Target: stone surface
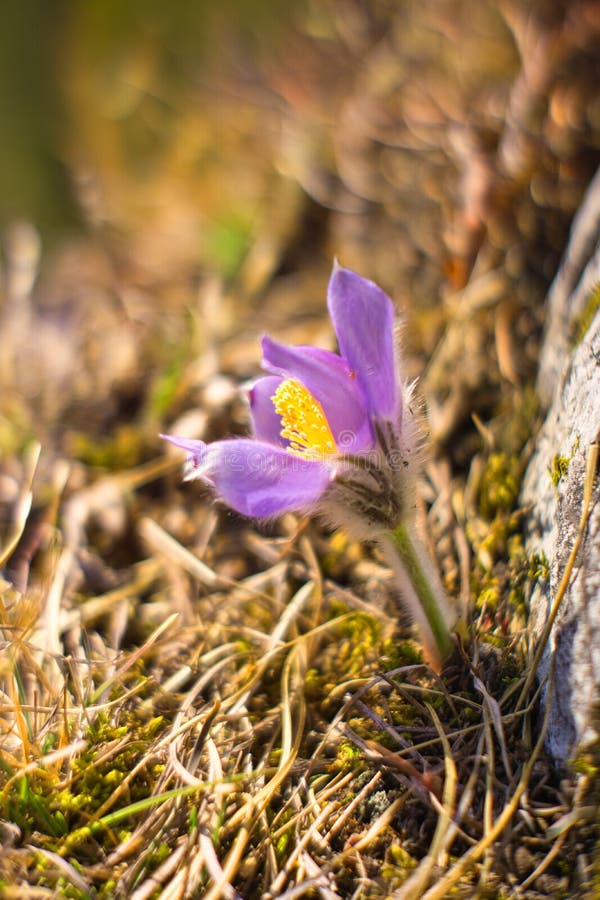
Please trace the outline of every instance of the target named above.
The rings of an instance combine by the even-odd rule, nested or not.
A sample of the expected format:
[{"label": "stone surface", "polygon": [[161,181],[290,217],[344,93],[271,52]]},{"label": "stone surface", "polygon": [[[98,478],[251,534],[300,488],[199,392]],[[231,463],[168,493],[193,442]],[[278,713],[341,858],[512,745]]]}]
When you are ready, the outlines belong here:
[{"label": "stone surface", "polygon": [[[596,288],[600,288],[600,169],[574,222],[567,251],[547,299],[548,313],[546,334],[540,360],[538,393],[548,408],[547,417],[536,439],[535,450],[528,467],[522,491],[522,502],[533,506],[528,522],[528,550],[544,553],[550,565],[549,578],[537,585],[532,598],[532,630],[539,638],[573,545],[580,519],[586,459],[590,443],[597,438],[600,428],[600,310],[592,306]],[[600,510],[598,483],[596,478],[589,523],[538,674],[546,680],[554,657],[555,671],[551,695],[544,689],[543,702],[551,705],[547,747],[557,760],[567,760],[597,734],[598,700],[600,689]],[[559,459],[567,469],[556,485]]]}]

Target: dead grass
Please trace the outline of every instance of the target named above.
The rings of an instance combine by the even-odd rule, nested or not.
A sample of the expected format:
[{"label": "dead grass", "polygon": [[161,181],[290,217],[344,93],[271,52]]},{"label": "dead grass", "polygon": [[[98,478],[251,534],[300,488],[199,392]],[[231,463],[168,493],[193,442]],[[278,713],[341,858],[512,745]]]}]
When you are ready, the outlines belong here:
[{"label": "dead grass", "polygon": [[[499,896],[521,884],[521,896],[556,896],[572,888],[567,866],[580,867],[589,829],[591,775],[561,782],[542,753],[545,725],[535,718],[534,661],[524,626],[517,628],[514,609],[509,633],[488,625],[485,611],[474,614],[470,640],[438,678],[418,661],[418,649],[400,633],[390,613],[391,585],[384,567],[350,545],[336,551],[352,575],[343,586],[326,571],[336,540],[290,518],[282,535],[267,536],[238,523],[230,541],[222,532],[223,522],[203,500],[178,527],[192,534],[187,546],[153,517],[143,493],[173,466],[160,462],[96,481],[64,496],[64,477],[56,477],[38,540],[46,575],[36,591],[21,593],[6,583],[2,597],[2,810],[4,847],[0,870],[5,896],[230,897],[445,897],[456,886],[462,896]],[[86,555],[86,534],[92,518],[112,514],[121,502],[134,505],[132,527],[145,553],[118,586],[97,595],[65,593]],[[23,551],[37,450],[33,447],[23,460],[19,492],[13,507],[13,532],[4,545],[4,565]],[[249,572],[241,577],[227,575],[232,540]],[[377,579],[385,595],[372,595],[367,585]]]}]

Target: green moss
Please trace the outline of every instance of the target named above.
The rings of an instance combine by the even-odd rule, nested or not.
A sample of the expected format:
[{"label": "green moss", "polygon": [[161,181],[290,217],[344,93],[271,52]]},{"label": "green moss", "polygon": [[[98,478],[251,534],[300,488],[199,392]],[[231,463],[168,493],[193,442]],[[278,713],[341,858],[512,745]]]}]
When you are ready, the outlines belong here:
[{"label": "green moss", "polygon": [[549,469],[550,478],[555,488],[557,488],[561,481],[567,474],[569,466],[579,447],[579,439],[577,438],[573,444],[570,456],[564,456],[557,453],[552,460]]},{"label": "green moss", "polygon": [[[130,777],[133,769],[145,758],[154,735],[164,727],[163,717],[155,717],[144,724],[137,721],[131,712],[131,721],[111,722],[106,714],[98,716],[88,729],[86,746],[79,755],[70,761],[70,777],[59,790],[57,782],[59,775],[52,770],[40,769],[9,783],[4,793],[0,795],[0,816],[14,823],[20,828],[23,838],[69,858],[76,850],[76,856],[70,860],[73,865],[95,859],[95,851],[89,842],[97,826],[88,824],[99,808],[108,801],[126,778],[130,778],[124,803],[145,799],[151,794],[154,776],[150,759],[148,766],[142,766],[134,778]],[[124,840],[122,833],[114,836],[114,840]]]},{"label": "green moss", "polygon": [[[292,810],[284,810],[278,819],[277,830],[285,829],[278,836],[275,843],[275,851],[277,859],[280,865],[284,864],[293,841],[294,835],[294,830],[293,821],[294,816]],[[286,822],[290,822],[289,828],[285,828]]]},{"label": "green moss", "polygon": [[318,702],[322,699],[324,690],[322,675],[317,668],[312,668],[307,671],[305,678],[304,684],[305,698],[310,701]]},{"label": "green moss", "polygon": [[398,842],[392,842],[387,849],[384,863],[381,869],[381,874],[388,890],[395,891],[399,889],[404,883],[412,871],[418,864],[417,860],[412,857]]},{"label": "green moss", "polygon": [[349,566],[363,558],[365,554],[364,547],[359,543],[351,541],[343,531],[337,531],[328,537],[326,547],[321,560],[324,574],[336,580],[343,580]]},{"label": "green moss", "polygon": [[415,868],[418,862],[398,843],[394,843],[389,846],[388,855],[391,861],[393,861],[394,865],[404,868]]},{"label": "green moss", "polygon": [[479,504],[481,514],[487,518],[492,518],[501,511],[511,511],[515,506],[519,492],[523,468],[523,464],[520,456],[502,452],[491,453],[486,462],[480,483]]},{"label": "green moss", "polygon": [[354,770],[363,766],[364,762],[362,751],[356,746],[348,741],[341,741],[338,747],[335,759],[331,766],[332,771],[343,771]]},{"label": "green moss", "polygon": [[[332,615],[342,617],[330,633],[333,640],[328,652],[322,656],[323,664],[321,673],[324,678],[323,687],[325,691],[329,690],[332,677],[337,684],[339,673],[344,673],[344,678],[363,677],[369,665],[380,659],[382,652],[381,623],[374,617],[362,612],[348,613],[346,605],[334,603],[331,608]],[[313,687],[319,682],[314,673],[311,679]]]},{"label": "green moss", "polygon": [[481,632],[478,636],[479,641],[484,644],[487,644],[500,650],[506,649],[507,639],[502,634],[494,633],[490,631],[485,632]]},{"label": "green moss", "polygon": [[66,831],[64,814],[57,815],[51,806],[51,799],[48,795],[46,783],[42,782],[38,784],[34,776],[24,776],[14,782],[14,787],[9,793],[5,803],[0,804],[0,809],[5,806],[4,815],[21,829],[23,834],[28,835],[35,831],[39,832],[51,838],[61,838]]},{"label": "green moss", "polygon": [[385,665],[386,669],[396,669],[403,666],[421,664],[423,660],[421,647],[416,642],[408,640],[398,640],[391,638],[384,640],[382,661]]},{"label": "green moss", "polygon": [[549,562],[544,552],[540,553],[534,553],[529,557],[527,574],[529,579],[533,581],[542,580],[548,580],[550,571]]},{"label": "green moss", "polygon": [[491,583],[481,589],[476,596],[476,605],[478,609],[487,608],[492,610],[496,609],[501,596],[501,594],[497,579],[492,578]]},{"label": "green moss", "polygon": [[474,563],[471,568],[471,592],[477,609],[484,614],[479,620],[479,635],[481,639],[498,646],[505,646],[507,634],[514,631],[516,617],[525,623],[527,619],[529,598],[534,581],[548,576],[548,562],[542,554],[528,554],[525,548],[521,531],[523,511],[518,508],[524,462],[520,454],[499,451],[490,453],[477,483],[477,503],[476,514],[466,518],[465,531],[474,553]]},{"label": "green moss", "polygon": [[567,473],[570,461],[570,458],[559,455],[555,455],[552,460],[549,470],[551,479],[554,487],[558,487],[558,485]]},{"label": "green moss", "polygon": [[573,770],[580,775],[585,775],[594,779],[598,779],[600,775],[600,765],[597,750],[596,753],[587,750],[578,755],[572,764]]},{"label": "green moss", "polygon": [[[508,601],[520,606],[523,599],[523,576],[518,575],[519,587],[517,592],[514,580],[524,567],[525,556],[520,535],[520,517],[514,510],[518,502],[523,466],[521,457],[501,451],[492,453],[486,461],[478,486],[478,515],[466,522],[466,533],[475,553],[475,562],[471,574],[471,592],[475,599],[476,608],[495,615],[497,610]],[[505,615],[512,614],[507,610]]]},{"label": "green moss", "polygon": [[571,326],[570,343],[572,348],[577,347],[585,337],[600,307],[600,281],[593,288],[587,298],[583,309],[580,315],[573,321]]},{"label": "green moss", "polygon": [[40,879],[40,886],[42,887],[46,885],[50,887],[56,892],[56,896],[70,900],[90,900],[91,895],[75,887],[73,884],[63,877],[61,877],[56,880]]},{"label": "green moss", "polygon": [[75,458],[95,468],[100,468],[112,471],[120,471],[136,466],[141,461],[143,442],[139,427],[129,424],[125,424],[117,426],[113,433],[102,439],[87,432],[73,432],[69,434],[70,450]]}]

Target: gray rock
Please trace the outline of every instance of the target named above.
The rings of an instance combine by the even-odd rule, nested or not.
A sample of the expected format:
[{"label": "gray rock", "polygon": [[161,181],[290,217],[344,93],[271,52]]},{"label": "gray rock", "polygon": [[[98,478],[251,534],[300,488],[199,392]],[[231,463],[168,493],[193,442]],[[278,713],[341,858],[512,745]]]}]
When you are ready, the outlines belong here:
[{"label": "gray rock", "polygon": [[[590,443],[597,439],[600,428],[600,311],[597,292],[600,288],[600,169],[573,224],[569,245],[547,299],[548,309],[547,328],[540,360],[538,392],[548,407],[547,417],[536,440],[535,451],[528,466],[522,492],[522,503],[533,506],[528,522],[528,551],[544,553],[549,563],[549,578],[537,585],[532,598],[531,621],[534,640],[540,637],[576,536],[580,520],[586,462]],[[563,599],[537,675],[545,680],[550,672],[553,657],[555,669],[552,693],[545,687],[542,703],[551,703],[547,748],[558,761],[567,760],[598,733],[598,700],[600,688],[600,506],[596,482],[590,517],[566,594]]]}]

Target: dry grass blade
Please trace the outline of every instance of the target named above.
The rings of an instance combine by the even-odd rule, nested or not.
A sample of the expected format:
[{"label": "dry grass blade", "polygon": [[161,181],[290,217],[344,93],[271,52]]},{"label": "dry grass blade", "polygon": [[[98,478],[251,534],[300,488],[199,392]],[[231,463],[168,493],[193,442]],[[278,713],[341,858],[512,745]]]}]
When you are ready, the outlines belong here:
[{"label": "dry grass blade", "polygon": [[400,890],[394,893],[395,900],[416,900],[423,895],[425,889],[435,867],[443,864],[443,860],[451,842],[453,834],[452,826],[456,803],[457,781],[457,771],[450,746],[438,716],[433,708],[428,705],[428,711],[437,729],[443,746],[445,770],[445,777],[442,801],[435,832],[427,855]]},{"label": "dry grass blade", "polygon": [[[275,900],[285,895],[283,889],[287,881],[291,878],[292,874],[297,867],[300,859],[306,848],[325,825],[335,810],[335,805],[327,804],[320,812],[302,836],[290,854],[284,866],[269,886],[265,900]],[[297,893],[297,888],[290,889],[289,893]]]},{"label": "dry grass blade", "polygon": [[207,565],[187,550],[177,541],[168,534],[155,522],[148,518],[143,518],[138,525],[139,533],[150,549],[156,552],[161,556],[166,556],[179,564],[203,584],[212,589],[217,589],[221,587],[231,587],[231,582],[221,578]]},{"label": "dry grass blade", "polygon": [[77,889],[85,895],[91,894],[91,885],[78,873],[76,869],[58,854],[48,850],[44,849],[29,847],[31,851],[36,853],[40,858],[45,860],[50,871],[54,871],[57,882],[60,877],[65,879],[72,887]]},{"label": "dry grass blade", "polygon": [[500,707],[495,698],[491,697],[481,680],[475,675],[473,681],[477,690],[483,695],[485,704],[487,708],[495,730],[500,747],[504,766],[508,779],[512,780],[512,768],[506,743]]},{"label": "dry grass blade", "polygon": [[16,780],[35,771],[40,768],[50,771],[58,764],[69,758],[74,758],[84,749],[86,745],[85,741],[80,739],[68,745],[50,753],[45,754],[41,759],[36,759],[19,768],[12,777],[7,780],[2,789],[2,793],[6,795]]},{"label": "dry grass blade", "polygon": [[90,625],[98,619],[111,611],[113,607],[129,597],[136,596],[149,587],[162,571],[162,564],[152,557],[141,562],[134,568],[132,580],[122,586],[95,597],[88,599],[69,615],[63,617],[61,623],[61,631],[67,631],[79,621],[86,625]]},{"label": "dry grass blade", "polygon": [[[182,843],[179,847],[174,850],[166,861],[154,871],[153,875],[138,887],[130,896],[130,900],[149,900],[174,872],[178,870],[186,854],[189,853],[189,848],[186,843]],[[163,891],[162,897],[167,900]]]},{"label": "dry grass blade", "polygon": [[23,476],[17,500],[14,506],[13,518],[11,530],[5,540],[4,545],[0,552],[0,569],[4,566],[11,556],[23,533],[31,507],[33,497],[32,492],[32,485],[41,452],[41,445],[37,442],[33,442],[26,450],[23,461]]},{"label": "dry grass blade", "polygon": [[538,739],[527,761],[523,767],[519,780],[509,800],[494,822],[492,827],[477,844],[470,848],[444,876],[432,887],[423,894],[423,900],[442,900],[468,870],[480,860],[486,851],[499,837],[508,825],[516,812],[522,797],[528,787],[533,769],[542,750],[546,734],[549,717],[549,707],[548,705]]},{"label": "dry grass blade", "polygon": [[179,613],[174,613],[158,626],[148,638],[143,645],[126,658],[111,678],[100,685],[93,694],[93,702],[97,702],[109,689],[113,684],[124,676],[149,650],[160,638],[163,634],[169,630],[179,617]]},{"label": "dry grass blade", "polygon": [[205,894],[206,900],[217,900],[222,897],[226,900],[237,900],[240,896],[230,883],[238,869],[249,839],[249,829],[242,825],[238,832],[233,845],[226,859],[223,867],[221,867],[210,837],[201,833],[199,837],[205,864],[209,874],[213,881],[213,885]]},{"label": "dry grass blade", "polygon": [[548,852],[528,877],[521,882],[520,886],[521,890],[527,890],[552,864],[559,856],[569,835],[571,828],[576,825],[579,820],[587,815],[591,821],[595,821],[597,814],[596,808],[587,808],[587,814],[581,806],[583,799],[590,790],[589,777],[583,776],[578,783],[573,800],[571,813],[564,817],[548,829],[548,837],[553,841]]},{"label": "dry grass blade", "polygon": [[[489,714],[486,709],[485,713],[486,719],[484,736],[487,753],[487,759],[483,816],[483,821],[484,837],[490,833],[493,827],[494,798],[495,756],[492,732],[489,720]],[[487,874],[491,866],[490,847],[484,852],[484,860],[481,869],[479,880],[479,885],[485,885]]]},{"label": "dry grass blade", "polygon": [[389,806],[350,847],[346,848],[332,864],[336,867],[341,866],[344,861],[365,850],[378,839],[385,830],[392,822],[394,818],[406,801],[404,796],[393,801]]},{"label": "dry grass blade", "polygon": [[351,817],[356,809],[373,790],[382,778],[382,774],[379,770],[373,776],[356,795],[350,803],[342,810],[333,823],[327,834],[328,841],[335,837],[344,826],[347,819]]}]

